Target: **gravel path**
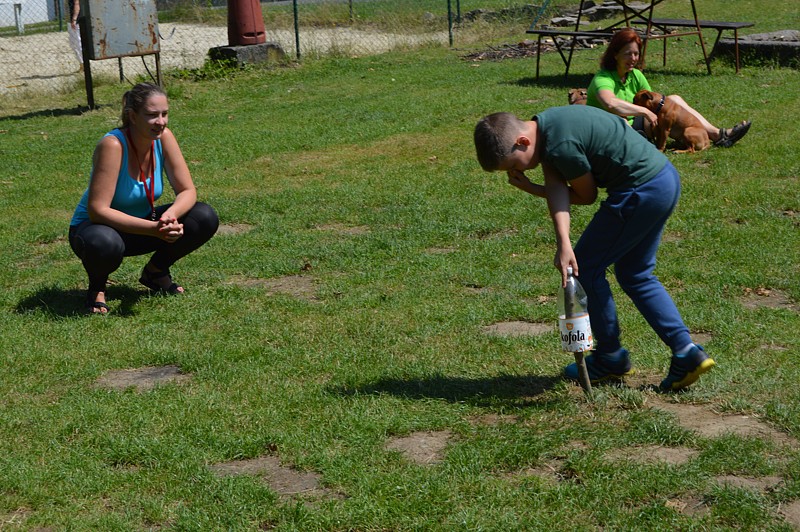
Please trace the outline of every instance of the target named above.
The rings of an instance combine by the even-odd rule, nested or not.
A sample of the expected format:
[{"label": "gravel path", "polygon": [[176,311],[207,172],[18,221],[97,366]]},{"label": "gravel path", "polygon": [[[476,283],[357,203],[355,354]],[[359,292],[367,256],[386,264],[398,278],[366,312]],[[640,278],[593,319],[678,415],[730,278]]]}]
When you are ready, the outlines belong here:
[{"label": "gravel path", "polygon": [[[0,38],[0,96],[59,91],[72,87],[81,82],[83,76],[78,70],[78,62],[69,46],[66,32]],[[368,55],[382,53],[398,47],[412,47],[431,42],[446,44],[448,40],[447,32],[421,35],[410,35],[386,33],[371,33],[345,28],[301,30],[300,41],[302,57],[311,57],[333,52],[351,55]],[[160,57],[162,70],[178,68],[198,68],[202,66],[210,48],[227,45],[227,28],[188,24],[173,24],[165,23],[158,26],[162,36]],[[130,79],[138,74],[146,74],[145,64],[155,76],[155,55],[122,58],[123,73]],[[267,30],[267,41],[278,43],[290,57],[295,57],[295,37],[293,31]],[[103,76],[119,79],[119,60],[109,59],[90,63],[93,77]]]}]

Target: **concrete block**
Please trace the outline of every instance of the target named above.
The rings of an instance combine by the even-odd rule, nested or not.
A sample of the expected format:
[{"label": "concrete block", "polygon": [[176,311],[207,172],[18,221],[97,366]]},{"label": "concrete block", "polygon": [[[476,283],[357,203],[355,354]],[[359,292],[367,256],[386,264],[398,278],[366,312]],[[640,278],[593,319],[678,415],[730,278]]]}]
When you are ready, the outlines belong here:
[{"label": "concrete block", "polygon": [[248,45],[226,46],[222,46],[209,49],[208,53],[209,57],[212,61],[233,61],[240,67],[246,64],[258,64],[268,62],[276,62],[280,61],[285,57],[285,53],[279,44],[272,42]]}]

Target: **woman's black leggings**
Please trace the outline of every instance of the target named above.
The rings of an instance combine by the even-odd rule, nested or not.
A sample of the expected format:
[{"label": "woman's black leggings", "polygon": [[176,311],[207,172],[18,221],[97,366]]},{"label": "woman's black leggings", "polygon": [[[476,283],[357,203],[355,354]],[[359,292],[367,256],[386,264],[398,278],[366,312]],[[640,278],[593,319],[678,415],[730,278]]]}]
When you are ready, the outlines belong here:
[{"label": "woman's black leggings", "polygon": [[[141,255],[154,252],[149,262],[159,270],[166,271],[178,260],[200,247],[212,237],[218,228],[219,220],[215,210],[205,203],[197,202],[187,214],[178,221],[184,225],[184,235],[172,244],[155,237],[121,232],[107,225],[95,224],[87,220],[76,226],[69,226],[69,242],[76,255],[81,259],[89,278],[89,291],[104,291],[109,275],[120,267],[123,257]],[[157,207],[156,212],[159,217],[170,205]]]}]

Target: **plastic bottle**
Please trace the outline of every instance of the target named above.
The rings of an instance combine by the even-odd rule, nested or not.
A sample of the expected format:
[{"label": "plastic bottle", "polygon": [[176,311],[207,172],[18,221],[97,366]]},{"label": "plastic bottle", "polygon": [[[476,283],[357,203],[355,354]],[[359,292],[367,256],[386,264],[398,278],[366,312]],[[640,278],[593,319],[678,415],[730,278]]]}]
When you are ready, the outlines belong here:
[{"label": "plastic bottle", "polygon": [[593,342],[588,311],[588,301],[585,291],[573,274],[572,267],[568,267],[566,287],[559,287],[558,302],[559,326],[562,346],[565,351],[574,353],[590,351],[593,346]]}]

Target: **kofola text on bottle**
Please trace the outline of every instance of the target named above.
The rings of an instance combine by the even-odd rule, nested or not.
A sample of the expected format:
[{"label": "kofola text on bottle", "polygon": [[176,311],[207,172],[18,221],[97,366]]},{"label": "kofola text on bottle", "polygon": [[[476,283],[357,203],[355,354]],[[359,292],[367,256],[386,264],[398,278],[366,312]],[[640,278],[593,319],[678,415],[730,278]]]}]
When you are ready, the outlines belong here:
[{"label": "kofola text on bottle", "polygon": [[588,313],[582,316],[571,318],[560,318],[559,325],[562,348],[566,351],[571,352],[582,352],[592,350],[593,342]]}]

